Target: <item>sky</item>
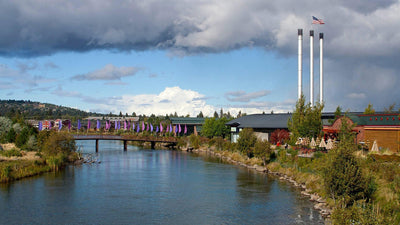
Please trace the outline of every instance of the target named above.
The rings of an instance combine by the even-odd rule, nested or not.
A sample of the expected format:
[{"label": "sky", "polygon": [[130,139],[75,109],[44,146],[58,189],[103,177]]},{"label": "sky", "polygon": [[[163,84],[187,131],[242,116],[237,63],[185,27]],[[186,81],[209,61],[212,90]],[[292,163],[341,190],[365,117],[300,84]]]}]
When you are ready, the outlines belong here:
[{"label": "sky", "polygon": [[[292,0],[271,1],[267,0],[148,0],[144,1],[126,0],[26,0],[12,1],[0,0],[0,99],[30,100],[76,108],[91,112],[165,115],[176,112],[180,115],[196,116],[201,111],[210,117],[216,111],[230,112],[234,117],[240,111],[248,114],[293,111],[297,98],[297,74],[298,70],[297,51],[297,29],[303,29],[303,92],[308,102],[310,93],[309,31],[314,29],[314,100],[319,100],[319,48],[318,33],[324,32],[324,111],[333,112],[338,105],[345,111],[362,111],[371,103],[378,112],[394,104],[396,110],[400,108],[400,0],[339,0],[335,1],[321,0],[298,1]],[[325,25],[312,24],[312,16],[322,19]]]}]

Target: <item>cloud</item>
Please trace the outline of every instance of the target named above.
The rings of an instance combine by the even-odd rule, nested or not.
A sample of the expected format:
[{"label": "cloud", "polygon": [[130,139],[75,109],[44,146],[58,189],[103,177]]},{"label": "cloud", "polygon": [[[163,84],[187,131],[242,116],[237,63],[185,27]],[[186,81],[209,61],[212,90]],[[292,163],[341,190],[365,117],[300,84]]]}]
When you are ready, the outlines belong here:
[{"label": "cloud", "polygon": [[134,76],[139,70],[138,68],[132,67],[117,67],[111,64],[108,64],[101,69],[85,74],[73,76],[72,79],[77,80],[119,80],[124,77]]},{"label": "cloud", "polygon": [[[234,1],[224,0],[216,2],[211,0],[199,1],[191,1],[175,0],[171,2],[159,1],[149,1],[145,2],[129,1],[115,3],[103,0],[72,3],[68,1],[34,2],[26,0],[0,3],[0,25],[4,28],[0,40],[0,54],[7,56],[28,56],[47,55],[62,51],[73,51],[80,52],[98,49],[115,49],[120,51],[166,49],[186,54],[202,52],[219,52],[246,47],[259,47],[281,51],[295,52],[295,44],[291,43],[290,37],[295,34],[298,27],[310,28],[311,15],[316,15],[316,9],[325,15],[317,15],[327,22],[325,26],[331,36],[327,41],[332,45],[331,50],[335,52],[343,51],[354,54],[351,50],[355,48],[359,50],[379,53],[378,48],[397,52],[399,40],[398,35],[392,28],[400,24],[398,12],[400,2],[394,0],[372,1],[348,1],[342,0],[333,2],[326,0],[315,2],[296,2],[285,0],[276,2],[257,0],[249,2],[244,0]],[[380,46],[370,50],[364,46]]]},{"label": "cloud", "polygon": [[17,67],[18,67],[20,72],[23,73],[27,72],[28,71],[37,69],[38,65],[36,62],[32,61],[28,61],[26,62],[19,62],[17,63]]},{"label": "cloud", "polygon": [[363,93],[351,93],[347,95],[348,98],[355,99],[363,99],[367,96]]},{"label": "cloud", "polygon": [[58,69],[59,67],[59,66],[52,62],[48,62],[44,64],[44,68],[49,69]]},{"label": "cloud", "polygon": [[75,97],[80,98],[84,96],[79,92],[75,91],[68,91],[62,90],[64,89],[60,86],[57,87],[59,88],[57,88],[50,93],[58,96],[61,97]]},{"label": "cloud", "polygon": [[17,65],[18,69],[11,68],[7,65],[3,64],[0,64],[0,76],[3,80],[3,82],[11,83],[11,88],[18,89],[26,89],[27,93],[31,91],[29,90],[33,90],[33,87],[37,87],[40,85],[51,83],[56,81],[55,79],[51,79],[44,76],[30,74],[29,71],[38,68],[36,63],[30,64],[18,63]]},{"label": "cloud", "polygon": [[225,93],[225,97],[230,101],[235,102],[248,102],[254,99],[258,98],[263,97],[271,93],[269,90],[262,90],[260,91],[249,93],[244,92],[246,91],[241,91],[229,92]]},{"label": "cloud", "polygon": [[[173,0],[169,1],[134,1],[112,2],[104,0],[76,2],[66,1],[44,1],[22,0],[20,1],[0,1],[0,26],[2,30],[0,38],[0,56],[9,57],[32,57],[49,55],[64,51],[81,52],[102,49],[122,52],[164,50],[171,55],[184,56],[198,54],[225,52],[242,48],[261,48],[283,57],[297,57],[297,28],[304,28],[305,40],[310,29],[325,33],[325,40],[326,110],[334,110],[337,105],[354,109],[364,108],[370,102],[376,102],[381,107],[389,105],[394,101],[400,101],[400,89],[394,87],[400,86],[400,79],[396,77],[400,72],[400,65],[397,61],[400,56],[400,34],[394,27],[400,27],[400,1],[392,0],[374,0],[356,1],[340,0],[332,2],[327,0],[315,1],[294,1],[290,0],[272,1],[259,0],[249,1],[242,0],[234,1],[225,0],[217,1],[210,0],[194,1]],[[108,69],[116,74],[105,72],[107,68],[75,76],[76,80],[121,80],[126,74],[110,64]],[[21,65],[20,70],[13,71],[0,65],[0,77],[20,76],[20,71],[29,71],[29,65]],[[320,26],[311,26],[311,14],[323,19],[327,24]],[[252,100],[229,95],[230,100],[241,102]],[[365,93],[365,98],[348,98],[353,93]],[[304,51],[305,66],[307,62],[308,51]],[[304,49],[309,48],[308,41],[304,40]],[[296,75],[289,73],[287,77]],[[130,77],[136,73],[132,71]]]},{"label": "cloud", "polygon": [[128,83],[120,81],[115,81],[117,82],[108,82],[104,84],[106,85],[121,86],[129,85],[128,84]]},{"label": "cloud", "polygon": [[15,89],[16,87],[13,83],[9,82],[4,82],[0,81],[0,89]]},{"label": "cloud", "polygon": [[166,87],[161,93],[157,94],[129,95],[125,95],[121,97],[121,99],[113,101],[116,106],[129,114],[133,112],[149,115],[155,113],[153,114],[163,115],[172,113],[176,112],[183,115],[189,114],[195,116],[202,110],[205,115],[213,113],[215,110],[214,106],[209,105],[203,100],[192,100],[194,99],[202,97],[203,95],[195,91],[182,89],[179,87]]}]

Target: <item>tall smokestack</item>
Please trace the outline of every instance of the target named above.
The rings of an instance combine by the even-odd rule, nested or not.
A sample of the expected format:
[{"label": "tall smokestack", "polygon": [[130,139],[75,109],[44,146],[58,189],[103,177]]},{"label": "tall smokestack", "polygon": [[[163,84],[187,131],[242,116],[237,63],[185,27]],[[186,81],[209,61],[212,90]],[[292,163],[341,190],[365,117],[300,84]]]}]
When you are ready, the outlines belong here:
[{"label": "tall smokestack", "polygon": [[323,33],[319,33],[320,49],[320,104],[324,103],[323,102],[323,71],[323,35],[324,37]]},{"label": "tall smokestack", "polygon": [[302,94],[302,45],[303,35],[303,31],[302,29],[298,29],[298,99],[300,99]]},{"label": "tall smokestack", "polygon": [[314,45],[313,47],[314,31],[312,30],[310,30],[310,100],[311,106],[314,106],[314,81],[313,83],[314,77],[314,67],[313,63],[314,59],[313,52]]}]

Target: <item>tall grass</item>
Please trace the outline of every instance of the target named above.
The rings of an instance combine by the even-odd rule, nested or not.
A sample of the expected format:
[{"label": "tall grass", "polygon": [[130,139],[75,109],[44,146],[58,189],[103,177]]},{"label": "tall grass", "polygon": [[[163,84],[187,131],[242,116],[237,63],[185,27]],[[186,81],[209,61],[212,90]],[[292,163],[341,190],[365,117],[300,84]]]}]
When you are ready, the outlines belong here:
[{"label": "tall grass", "polygon": [[7,182],[20,179],[26,177],[32,176],[43,173],[44,172],[48,172],[52,169],[42,160],[31,161],[25,160],[17,160],[15,161],[4,161],[0,163],[0,182]]}]

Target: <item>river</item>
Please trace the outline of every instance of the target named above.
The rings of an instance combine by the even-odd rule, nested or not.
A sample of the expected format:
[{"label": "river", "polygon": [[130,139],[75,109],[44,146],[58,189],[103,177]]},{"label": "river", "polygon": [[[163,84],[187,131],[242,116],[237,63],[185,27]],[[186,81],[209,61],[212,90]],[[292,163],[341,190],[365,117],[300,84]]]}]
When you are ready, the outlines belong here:
[{"label": "river", "polygon": [[[300,194],[300,190],[272,176],[221,162],[220,160],[209,156],[177,151],[140,149],[134,146],[128,146],[128,151],[124,152],[122,142],[116,141],[100,141],[98,157],[102,164],[70,166],[59,172],[54,172],[6,184],[0,184],[0,224],[188,224],[192,225],[197,224],[324,224],[323,220],[308,199]],[[95,141],[76,141],[83,152],[94,153]]]}]

